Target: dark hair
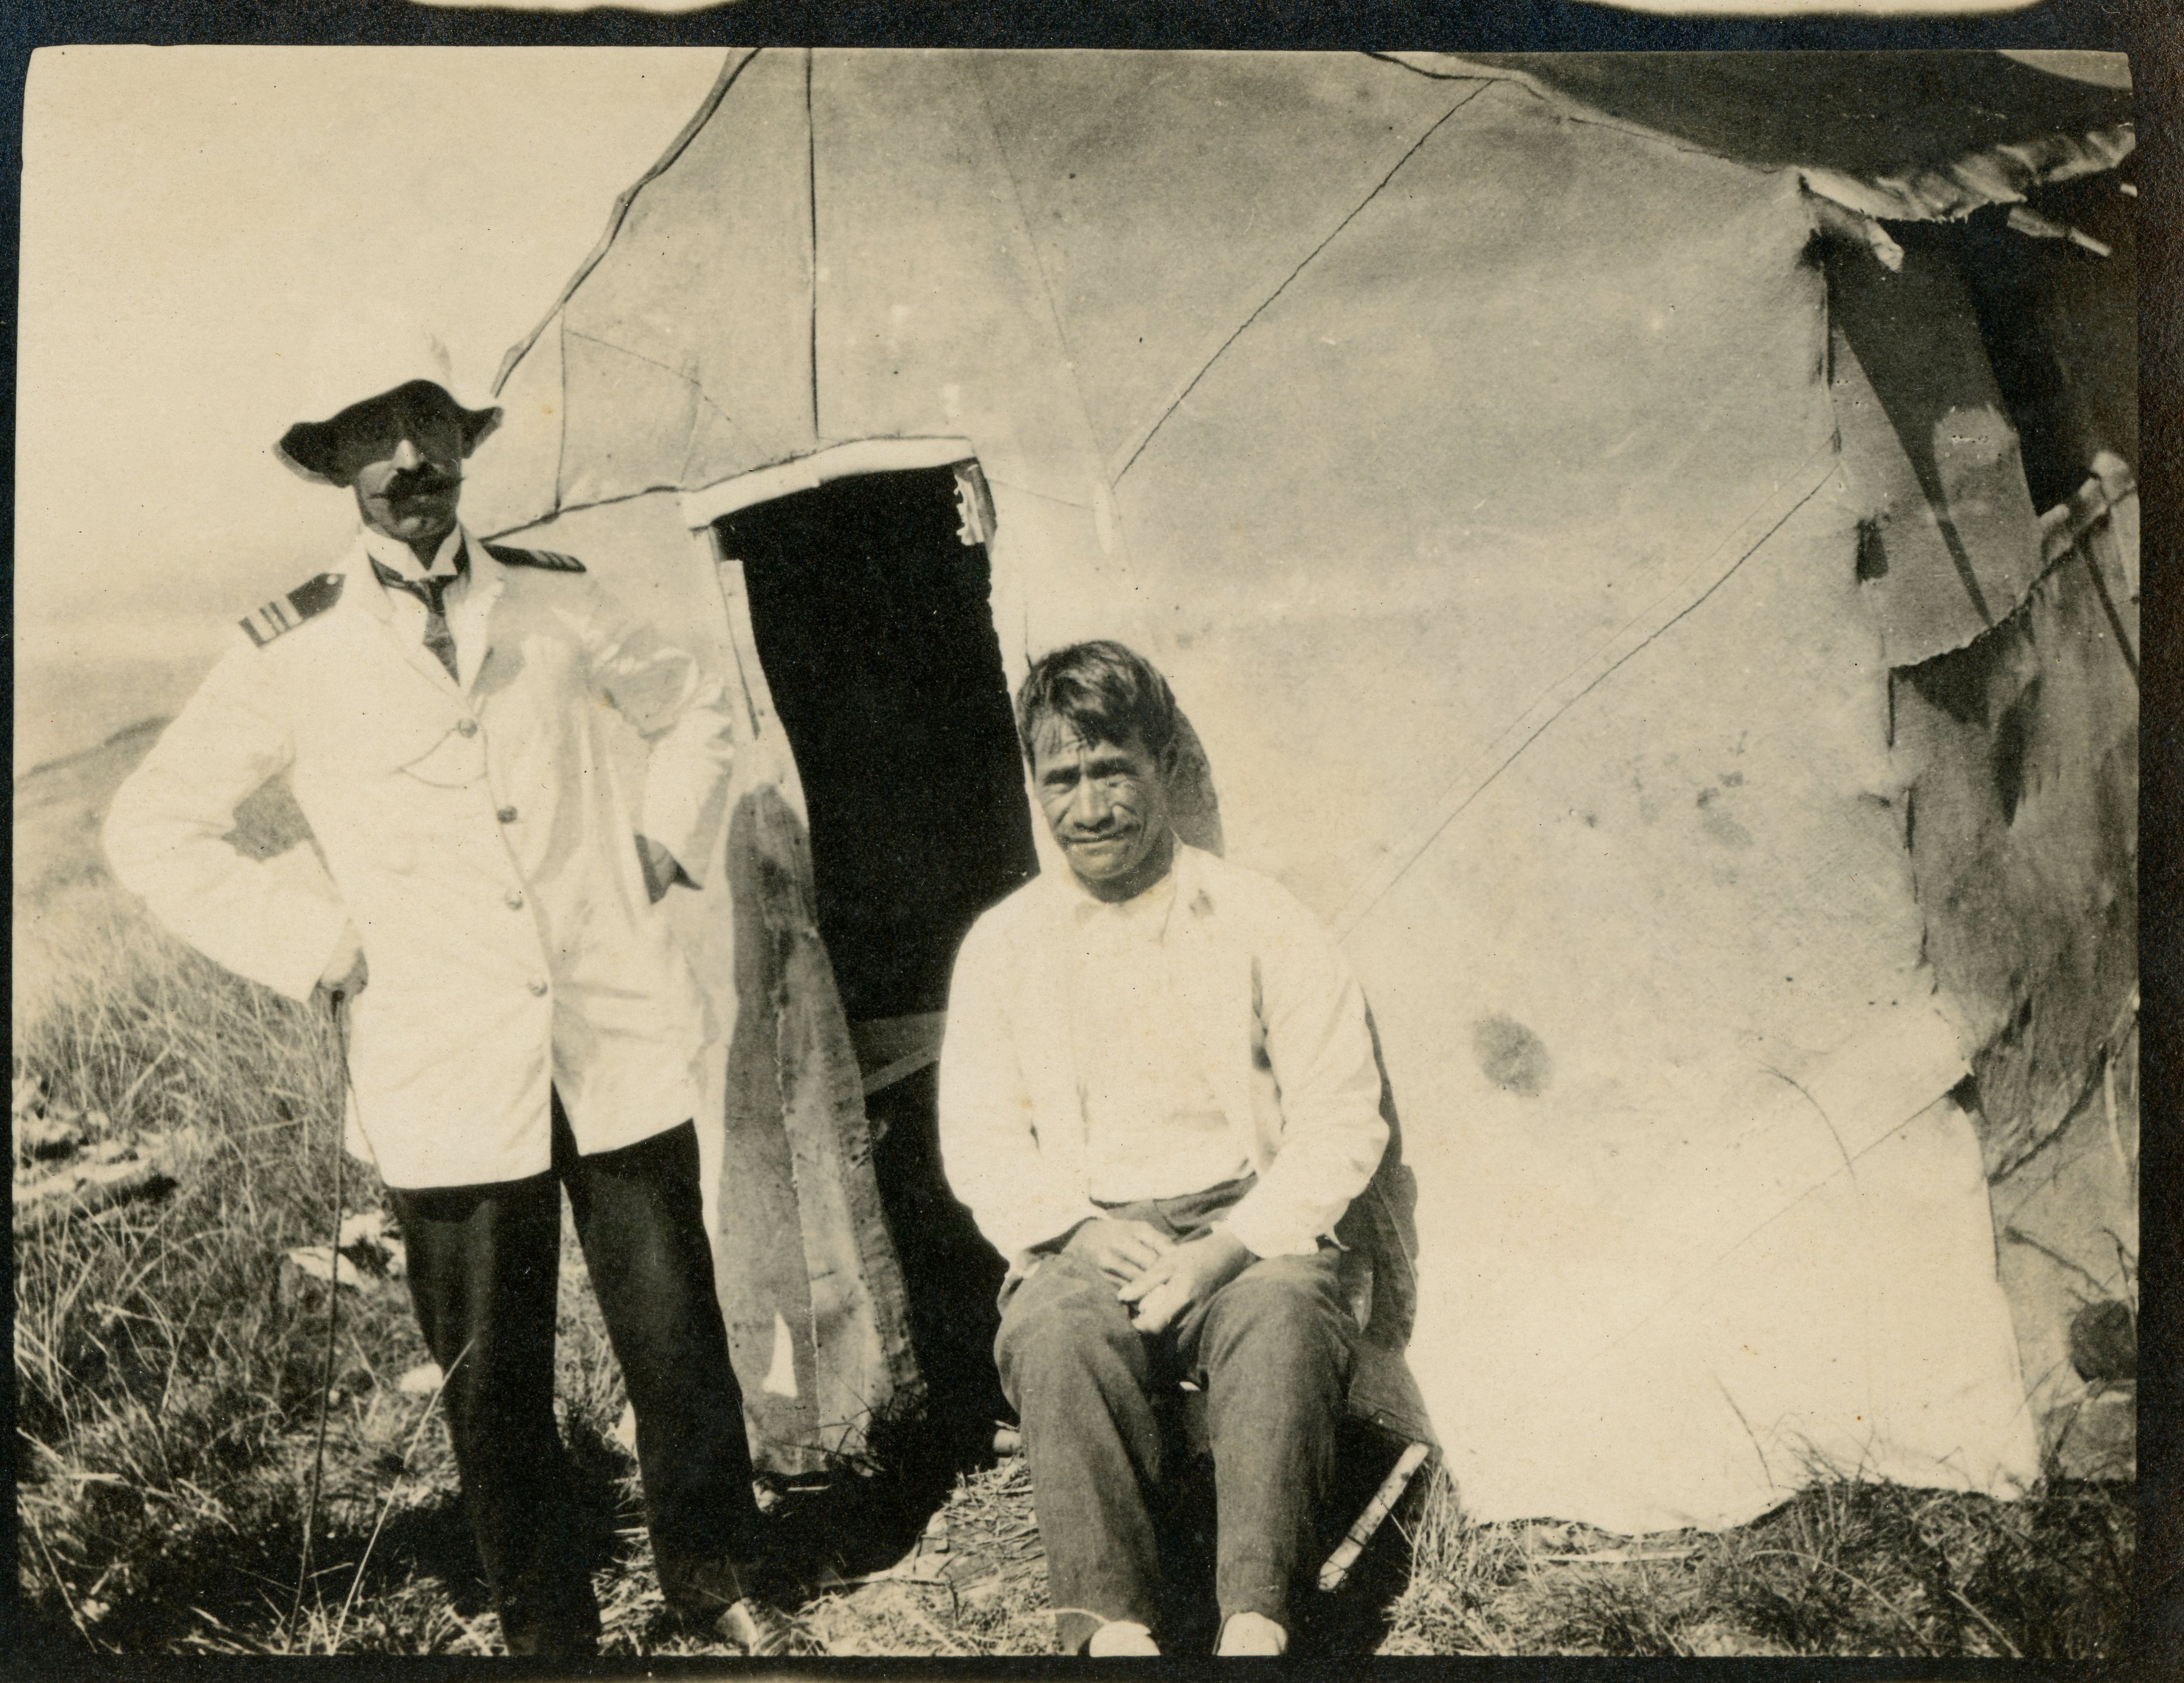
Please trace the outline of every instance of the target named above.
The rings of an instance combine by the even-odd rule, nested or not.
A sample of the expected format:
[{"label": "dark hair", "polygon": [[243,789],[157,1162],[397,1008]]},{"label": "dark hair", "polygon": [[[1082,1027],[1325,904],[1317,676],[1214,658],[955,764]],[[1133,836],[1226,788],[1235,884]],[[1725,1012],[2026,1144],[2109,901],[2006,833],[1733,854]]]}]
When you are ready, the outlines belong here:
[{"label": "dark hair", "polygon": [[1019,689],[1016,703],[1016,722],[1027,762],[1032,758],[1034,732],[1039,719],[1050,716],[1070,725],[1089,739],[1123,743],[1133,736],[1157,760],[1164,756],[1178,736],[1178,711],[1169,684],[1150,664],[1121,643],[1103,639],[1075,644],[1050,652],[1034,662]]}]

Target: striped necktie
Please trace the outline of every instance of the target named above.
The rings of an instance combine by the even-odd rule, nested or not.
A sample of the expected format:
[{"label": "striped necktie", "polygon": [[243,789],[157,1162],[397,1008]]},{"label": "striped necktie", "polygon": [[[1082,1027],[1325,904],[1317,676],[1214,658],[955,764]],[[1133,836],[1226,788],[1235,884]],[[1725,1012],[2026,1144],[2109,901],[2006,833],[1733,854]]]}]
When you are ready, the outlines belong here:
[{"label": "striped necktie", "polygon": [[372,566],[376,576],[384,586],[410,594],[425,605],[427,616],[422,644],[438,659],[452,679],[460,683],[455,646],[444,612],[444,594],[448,586],[468,573],[467,546],[459,547],[452,574],[414,578],[405,576],[373,558]]}]

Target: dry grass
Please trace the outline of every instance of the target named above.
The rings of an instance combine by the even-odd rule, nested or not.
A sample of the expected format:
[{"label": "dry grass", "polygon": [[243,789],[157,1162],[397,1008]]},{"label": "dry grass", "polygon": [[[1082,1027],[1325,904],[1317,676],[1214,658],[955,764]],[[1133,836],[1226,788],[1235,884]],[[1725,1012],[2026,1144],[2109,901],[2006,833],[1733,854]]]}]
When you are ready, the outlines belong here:
[{"label": "dry grass", "polygon": [[[57,1105],[105,1112],[117,1134],[195,1123],[209,1145],[170,1196],[68,1219],[18,1247],[16,1329],[21,1597],[36,1620],[95,1649],[248,1652],[490,1651],[491,1633],[433,1397],[404,1395],[395,1379],[427,1358],[398,1280],[341,1292],[330,1390],[326,1390],[329,1287],[280,1266],[290,1247],[325,1241],[332,1224],[339,1074],[326,1018],[227,976],[164,937],[111,891],[74,894],[39,922],[67,959],[35,996],[16,992],[14,1073],[42,1081]],[[622,1457],[606,1441],[621,1405],[621,1384],[572,1245],[563,1290],[559,1387],[566,1426],[607,1540],[635,1506]],[[323,1394],[328,1438],[309,1573],[302,1555]],[[346,1209],[376,1208],[382,1189],[354,1160],[343,1169]]]},{"label": "dry grass", "polygon": [[1462,1519],[1446,1480],[1429,1491],[1410,1520],[1411,1581],[1393,1606],[1385,1652],[1674,1656],[1751,1655],[1868,1655],[2095,1660],[2120,1658],[2128,1632],[2135,1516],[2126,1488],[2053,1481],[2023,1501],[1837,1480],[1818,1481],[1780,1509],[1736,1530],[1622,1539],[1565,1524],[1474,1526]]},{"label": "dry grass", "polygon": [[[279,1269],[287,1248],[326,1240],[332,1209],[338,1071],[326,1019],[227,976],[154,929],[85,854],[97,806],[148,737],[117,738],[116,766],[71,766],[18,812],[14,1073],[42,1080],[56,1105],[104,1112],[117,1132],[198,1127],[208,1145],[171,1195],[69,1220],[19,1243],[15,1259],[20,1600],[34,1639],[56,1649],[103,1652],[491,1653],[496,1641],[435,1402],[394,1385],[426,1356],[398,1281],[343,1292],[310,1569],[302,1552],[325,1374],[328,1288]],[[1623,1541],[1565,1525],[1473,1526],[1445,1480],[1422,1479],[1340,1597],[1318,1598],[1301,1624],[1300,1649],[1336,1653],[1878,1654],[2092,1658],[2117,1653],[2127,1624],[2134,1523],[2127,1489],[2058,1483],[2021,1502],[1832,1481],[1740,1530]],[[947,1480],[905,1460],[787,1496],[779,1524],[805,1585],[800,1614],[813,1643],[834,1654],[1017,1655],[1052,1651],[1043,1565],[1023,1463],[1010,1458]],[[668,1614],[652,1575],[632,1464],[611,1440],[622,1389],[572,1241],[565,1251],[558,1380],[566,1432],[591,1518],[608,1653],[671,1656],[720,1651]],[[276,799],[249,814],[242,839],[261,853],[293,838],[297,819]],[[377,1183],[349,1164],[347,1208],[373,1208]],[[25,809],[47,847],[25,858]]]}]

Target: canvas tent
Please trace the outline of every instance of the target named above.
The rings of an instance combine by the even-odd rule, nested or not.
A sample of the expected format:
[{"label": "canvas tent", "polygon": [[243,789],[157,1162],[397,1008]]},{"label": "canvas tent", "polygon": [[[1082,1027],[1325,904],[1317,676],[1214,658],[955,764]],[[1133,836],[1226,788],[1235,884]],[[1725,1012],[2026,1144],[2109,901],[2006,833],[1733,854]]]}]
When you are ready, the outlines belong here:
[{"label": "canvas tent", "polygon": [[505,431],[475,464],[471,502],[494,528],[571,549],[704,644],[745,705],[750,735],[719,884],[679,911],[714,987],[722,1039],[717,1234],[733,1338],[764,1456],[789,1468],[846,1447],[974,1349],[989,1261],[951,1231],[929,1159],[931,1075],[953,939],[1040,859],[1004,705],[1028,657],[1084,634],[1123,637],[1170,674],[1198,744],[1192,832],[1286,883],[1339,931],[1371,1000],[1406,1159],[1377,1190],[1383,1235],[1415,1220],[1416,1277],[1390,1262],[1370,1312],[1379,1347],[1407,1346],[1429,1426],[1476,1517],[1557,1516],[1626,1530],[1749,1518],[1823,1465],[1958,1488],[2014,1489],[2118,1374],[2081,1378],[2088,1314],[2130,1313],[2135,1142],[2136,460],[2127,86],[2051,75],[1997,56],[1485,61],[1432,56],[742,52],[502,376]]}]

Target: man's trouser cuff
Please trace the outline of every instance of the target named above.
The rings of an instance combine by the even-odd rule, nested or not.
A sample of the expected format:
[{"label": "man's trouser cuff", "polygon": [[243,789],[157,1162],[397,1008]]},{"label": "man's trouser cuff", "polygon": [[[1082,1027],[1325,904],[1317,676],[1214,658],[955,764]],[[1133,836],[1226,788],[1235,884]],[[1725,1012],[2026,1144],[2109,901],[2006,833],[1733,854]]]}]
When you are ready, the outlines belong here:
[{"label": "man's trouser cuff", "polygon": [[672,1610],[687,1619],[710,1623],[729,1607],[755,1593],[754,1573],[749,1564],[722,1557],[692,1558],[662,1555],[655,1548],[655,1566],[663,1596]]}]

